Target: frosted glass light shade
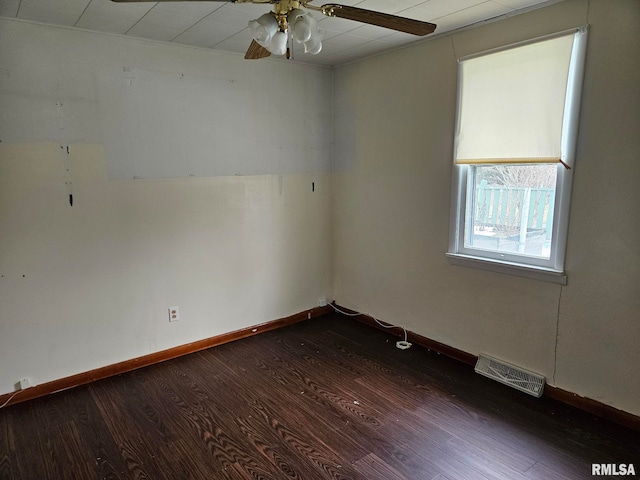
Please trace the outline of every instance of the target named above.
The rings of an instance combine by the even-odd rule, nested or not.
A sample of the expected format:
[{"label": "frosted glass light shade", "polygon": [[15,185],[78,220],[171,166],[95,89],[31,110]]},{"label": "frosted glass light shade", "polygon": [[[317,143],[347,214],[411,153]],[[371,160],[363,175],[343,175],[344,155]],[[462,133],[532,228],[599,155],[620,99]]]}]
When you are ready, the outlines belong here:
[{"label": "frosted glass light shade", "polygon": [[287,15],[287,20],[290,26],[291,25],[295,25],[296,22],[302,17],[308,14],[307,13],[307,12],[301,9],[297,8],[298,9],[292,9]]},{"label": "frosted glass light shade", "polygon": [[316,19],[311,15],[307,15],[298,19],[294,26],[293,31],[294,38],[300,43],[304,43],[309,41],[318,34],[318,25]]},{"label": "frosted glass light shade", "polygon": [[271,39],[271,46],[267,47],[270,52],[275,55],[284,55],[286,52],[288,34],[285,32],[278,31],[280,32],[275,33]]},{"label": "frosted glass light shade", "polygon": [[322,44],[320,38],[320,36],[317,36],[313,37],[308,41],[304,43],[305,53],[307,53],[315,55],[319,53],[322,49]]},{"label": "frosted glass light shade", "polygon": [[309,41],[312,35],[311,29],[308,23],[303,19],[299,19],[293,26],[293,36],[295,40],[299,43],[303,43]]},{"label": "frosted glass light shade", "polygon": [[278,24],[276,18],[271,13],[267,13],[255,20],[250,21],[248,26],[252,35],[255,39],[257,41],[261,43],[269,43],[278,30]]}]

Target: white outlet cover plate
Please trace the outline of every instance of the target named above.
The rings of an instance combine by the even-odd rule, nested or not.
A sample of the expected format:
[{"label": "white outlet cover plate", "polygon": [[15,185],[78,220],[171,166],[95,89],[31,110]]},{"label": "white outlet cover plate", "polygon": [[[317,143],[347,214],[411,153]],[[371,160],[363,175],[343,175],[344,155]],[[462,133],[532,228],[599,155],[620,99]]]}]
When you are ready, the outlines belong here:
[{"label": "white outlet cover plate", "polygon": [[173,306],[175,307],[171,307],[168,309],[169,317],[169,321],[172,322],[178,321],[180,318],[179,311],[179,307],[177,306]]}]

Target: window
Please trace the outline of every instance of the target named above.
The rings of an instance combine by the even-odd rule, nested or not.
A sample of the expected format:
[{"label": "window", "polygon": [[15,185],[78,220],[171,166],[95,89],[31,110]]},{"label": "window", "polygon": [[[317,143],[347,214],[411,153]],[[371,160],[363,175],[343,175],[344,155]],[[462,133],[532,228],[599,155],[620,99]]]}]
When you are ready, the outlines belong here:
[{"label": "window", "polygon": [[586,42],[586,27],[521,44],[461,59],[459,63],[457,122],[454,146],[454,167],[449,251],[447,255],[452,263],[529,277],[565,284],[564,260],[581,88]]}]

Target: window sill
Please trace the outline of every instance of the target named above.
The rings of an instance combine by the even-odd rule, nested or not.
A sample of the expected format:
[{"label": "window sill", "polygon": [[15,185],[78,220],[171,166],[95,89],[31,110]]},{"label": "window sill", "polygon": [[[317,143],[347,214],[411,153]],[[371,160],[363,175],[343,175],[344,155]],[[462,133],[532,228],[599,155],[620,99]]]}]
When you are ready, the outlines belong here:
[{"label": "window sill", "polygon": [[446,253],[447,258],[452,265],[462,266],[527,278],[564,285],[567,285],[567,276],[563,271],[521,264],[488,259],[466,255],[451,253]]}]

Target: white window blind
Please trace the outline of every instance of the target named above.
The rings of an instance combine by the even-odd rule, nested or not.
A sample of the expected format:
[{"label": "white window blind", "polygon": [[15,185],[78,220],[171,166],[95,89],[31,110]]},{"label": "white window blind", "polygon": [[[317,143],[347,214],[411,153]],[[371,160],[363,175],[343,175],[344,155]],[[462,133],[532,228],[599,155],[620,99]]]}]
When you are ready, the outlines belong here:
[{"label": "white window blind", "polygon": [[525,45],[461,60],[460,69],[461,77],[455,163],[460,164],[489,164],[508,163],[512,164],[561,162],[566,165],[562,148],[563,119],[565,112],[565,103],[575,32]]}]

